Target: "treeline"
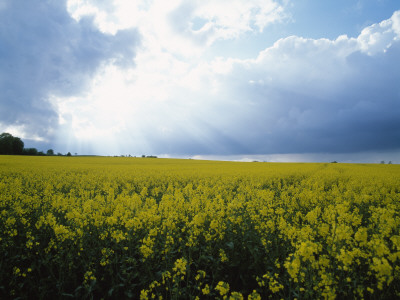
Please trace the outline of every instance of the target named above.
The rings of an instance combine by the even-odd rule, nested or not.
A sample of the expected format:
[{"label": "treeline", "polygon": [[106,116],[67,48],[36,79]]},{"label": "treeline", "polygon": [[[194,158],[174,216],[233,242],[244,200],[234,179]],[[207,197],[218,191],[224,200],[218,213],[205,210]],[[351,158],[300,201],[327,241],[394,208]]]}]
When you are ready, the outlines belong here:
[{"label": "treeline", "polygon": [[71,156],[73,155],[69,152],[66,154],[59,153],[55,154],[54,151],[55,150],[49,149],[45,154],[43,151],[39,151],[35,148],[24,148],[22,154],[23,155],[30,155],[47,156],[55,156],[53,155],[62,156]]},{"label": "treeline", "polygon": [[[15,137],[8,133],[2,133],[0,136],[0,155],[35,155],[42,156],[49,155],[47,156],[57,155],[61,156],[64,154],[59,153],[55,154],[53,149],[49,149],[45,154],[43,151],[39,151],[35,148],[24,148],[24,143],[19,137]],[[66,156],[71,156],[71,152],[67,152]]]}]

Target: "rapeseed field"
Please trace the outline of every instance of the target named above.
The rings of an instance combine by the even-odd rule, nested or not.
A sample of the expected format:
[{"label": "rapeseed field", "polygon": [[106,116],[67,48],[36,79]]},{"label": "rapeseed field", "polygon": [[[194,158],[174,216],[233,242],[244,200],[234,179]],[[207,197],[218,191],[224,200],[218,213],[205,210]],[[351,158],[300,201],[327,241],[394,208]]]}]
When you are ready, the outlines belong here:
[{"label": "rapeseed field", "polygon": [[400,165],[337,164],[249,163],[140,158],[0,156],[0,299],[9,299],[276,299],[391,299],[400,297]]}]

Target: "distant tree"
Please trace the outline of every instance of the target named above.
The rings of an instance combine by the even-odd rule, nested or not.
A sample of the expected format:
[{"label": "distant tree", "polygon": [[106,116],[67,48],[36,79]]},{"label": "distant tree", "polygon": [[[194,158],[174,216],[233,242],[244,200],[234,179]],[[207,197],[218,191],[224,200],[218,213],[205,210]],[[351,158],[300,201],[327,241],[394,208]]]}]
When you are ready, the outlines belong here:
[{"label": "distant tree", "polygon": [[392,161],[389,161],[388,164],[392,164]]},{"label": "distant tree", "polygon": [[337,161],[333,161],[330,163],[337,163]]},{"label": "distant tree", "polygon": [[12,154],[12,149],[13,137],[11,134],[7,133],[2,133],[0,136],[0,154]]},{"label": "distant tree", "polygon": [[385,164],[385,161],[382,160],[380,163],[381,164]]},{"label": "distant tree", "polygon": [[35,148],[24,148],[23,151],[23,153],[21,154],[26,155],[36,155],[38,154],[38,150]]},{"label": "distant tree", "polygon": [[58,151],[57,156],[62,156],[63,154],[59,152]]},{"label": "distant tree", "polygon": [[54,156],[54,150],[52,149],[48,149],[46,153],[46,155],[52,156],[53,154]]},{"label": "distant tree", "polygon": [[11,154],[17,155],[22,154],[24,146],[24,145],[23,141],[19,138],[17,137],[13,137],[11,134],[7,133],[4,133],[0,134],[0,154],[4,154],[13,155]]},{"label": "distant tree", "polygon": [[24,142],[19,138],[18,137],[14,137],[13,144],[13,154],[17,155],[21,155],[23,151],[24,146]]},{"label": "distant tree", "polygon": [[69,152],[68,151],[67,156],[71,156],[71,153]]}]

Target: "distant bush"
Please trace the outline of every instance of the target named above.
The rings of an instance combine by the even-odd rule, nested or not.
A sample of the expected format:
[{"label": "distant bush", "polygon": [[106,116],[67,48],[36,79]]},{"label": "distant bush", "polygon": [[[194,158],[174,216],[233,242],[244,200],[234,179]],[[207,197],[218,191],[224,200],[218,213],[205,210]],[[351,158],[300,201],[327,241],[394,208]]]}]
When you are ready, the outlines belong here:
[{"label": "distant bush", "polygon": [[35,148],[25,148],[24,147],[23,152],[22,154],[25,155],[38,155],[38,150]]}]

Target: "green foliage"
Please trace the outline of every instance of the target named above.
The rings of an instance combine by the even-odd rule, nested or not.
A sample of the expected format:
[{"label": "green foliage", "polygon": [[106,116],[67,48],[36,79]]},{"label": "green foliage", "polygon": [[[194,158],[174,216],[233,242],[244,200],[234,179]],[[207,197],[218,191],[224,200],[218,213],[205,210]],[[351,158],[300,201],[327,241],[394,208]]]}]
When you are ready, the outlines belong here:
[{"label": "green foliage", "polygon": [[24,148],[23,151],[23,153],[21,154],[25,155],[29,155],[31,156],[38,155],[38,150],[35,148]]},{"label": "green foliage", "polygon": [[23,150],[24,144],[21,139],[17,137],[13,137],[11,134],[7,133],[3,133],[1,134],[0,135],[0,154],[15,155],[17,155],[22,154]]}]

